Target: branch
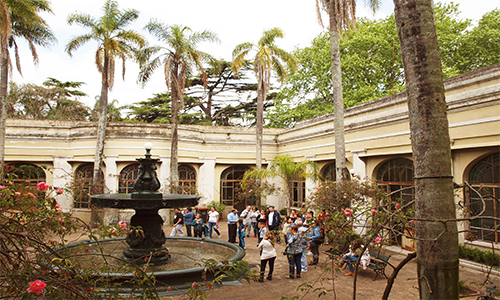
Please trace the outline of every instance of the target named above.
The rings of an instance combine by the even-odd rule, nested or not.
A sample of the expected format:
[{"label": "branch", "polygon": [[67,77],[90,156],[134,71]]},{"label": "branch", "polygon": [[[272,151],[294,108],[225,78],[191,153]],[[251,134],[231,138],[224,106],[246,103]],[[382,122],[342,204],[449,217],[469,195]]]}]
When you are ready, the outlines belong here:
[{"label": "branch", "polygon": [[387,300],[391,291],[394,281],[397,276],[399,272],[406,264],[417,256],[417,252],[413,252],[408,254],[406,258],[399,263],[394,269],[392,273],[389,277],[387,283],[384,293],[382,297],[383,300]]}]

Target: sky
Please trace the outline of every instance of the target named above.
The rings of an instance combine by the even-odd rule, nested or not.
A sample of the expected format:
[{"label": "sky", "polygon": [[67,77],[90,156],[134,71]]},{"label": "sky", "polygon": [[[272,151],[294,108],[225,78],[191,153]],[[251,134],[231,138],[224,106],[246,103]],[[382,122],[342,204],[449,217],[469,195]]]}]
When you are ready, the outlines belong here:
[{"label": "sky", "polygon": [[[142,32],[147,38],[151,45],[159,44],[142,29],[152,19],[156,19],[165,24],[175,24],[188,26],[194,31],[210,30],[218,35],[221,44],[200,44],[199,49],[208,53],[219,59],[231,60],[231,53],[235,46],[244,42],[256,43],[265,30],[278,26],[284,31],[285,37],[277,40],[277,45],[288,51],[308,46],[317,35],[326,30],[318,23],[315,0],[254,0],[249,2],[234,0],[144,0],[140,1],[126,0],[118,0],[120,9],[135,9],[139,11],[139,19],[132,23],[129,28]],[[94,61],[97,43],[92,41],[75,51],[71,57],[64,51],[67,44],[73,37],[86,33],[85,29],[75,25],[67,25],[67,15],[76,12],[87,13],[97,18],[101,16],[104,0],[51,0],[53,15],[43,14],[58,41],[48,48],[38,47],[39,64],[34,67],[27,43],[19,43],[23,77],[16,71],[12,72],[11,80],[20,83],[32,83],[40,85],[50,76],[61,81],[76,81],[85,82],[81,89],[89,95],[79,99],[91,108],[94,104],[96,96],[100,94],[101,84],[101,77],[96,68]],[[114,87],[109,96],[109,101],[117,99],[120,107],[149,99],[153,94],[167,91],[163,73],[158,69],[144,88],[137,84],[138,66],[130,59],[126,63],[125,81],[122,80],[121,63],[117,61],[117,70]],[[483,14],[499,7],[498,0],[455,0],[462,12],[460,17],[478,21]],[[380,10],[374,14],[364,6],[365,1],[357,1],[357,17],[382,18],[393,13],[393,1],[384,0]],[[325,25],[329,18],[323,13]],[[451,0],[441,0],[447,3]]]}]

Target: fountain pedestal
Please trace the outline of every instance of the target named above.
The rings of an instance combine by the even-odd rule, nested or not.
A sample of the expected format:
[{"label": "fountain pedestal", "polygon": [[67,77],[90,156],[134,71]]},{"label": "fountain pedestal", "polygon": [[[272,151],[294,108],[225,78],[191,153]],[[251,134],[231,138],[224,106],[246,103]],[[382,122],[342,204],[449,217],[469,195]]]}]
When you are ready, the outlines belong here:
[{"label": "fountain pedestal", "polygon": [[132,229],[126,239],[126,241],[130,247],[123,252],[125,260],[138,264],[150,263],[155,265],[159,265],[167,263],[170,257],[168,250],[164,245],[166,240],[165,234],[162,229],[163,220],[158,213],[158,210],[164,208],[175,208],[192,206],[196,206],[200,197],[196,195],[185,195],[163,194],[156,191],[161,187],[159,181],[156,175],[156,163],[159,159],[152,159],[150,152],[152,144],[146,143],[146,153],[145,158],[140,158],[136,159],[140,162],[139,170],[139,174],[134,184],[135,193],[129,194],[104,194],[91,196],[91,204],[103,208],[134,209],[136,213],[131,219],[130,224]]}]

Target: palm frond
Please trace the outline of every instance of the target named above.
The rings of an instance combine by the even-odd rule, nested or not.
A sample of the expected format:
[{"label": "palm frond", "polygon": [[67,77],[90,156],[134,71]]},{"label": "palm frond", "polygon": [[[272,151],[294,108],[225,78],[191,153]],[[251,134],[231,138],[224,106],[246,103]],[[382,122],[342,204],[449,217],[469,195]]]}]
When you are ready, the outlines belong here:
[{"label": "palm frond", "polygon": [[66,51],[71,57],[73,51],[79,48],[86,43],[94,38],[92,34],[84,34],[86,35],[81,35],[72,39],[66,46],[65,52]]}]

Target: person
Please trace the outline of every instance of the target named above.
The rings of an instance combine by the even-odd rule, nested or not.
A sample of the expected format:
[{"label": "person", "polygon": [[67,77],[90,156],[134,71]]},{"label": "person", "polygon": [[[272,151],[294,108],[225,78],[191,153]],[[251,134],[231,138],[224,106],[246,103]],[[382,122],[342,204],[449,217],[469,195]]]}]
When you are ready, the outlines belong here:
[{"label": "person", "polygon": [[243,224],[245,227],[245,231],[247,234],[249,238],[250,236],[252,224],[252,218],[251,220],[252,211],[251,206],[247,206],[246,209],[244,209],[240,215],[241,218],[243,218]]},{"label": "person", "polygon": [[229,234],[228,242],[232,243],[236,243],[237,228],[237,224],[239,219],[238,214],[238,210],[234,207],[231,212],[232,213],[229,213],[227,217],[228,225],[228,236]]},{"label": "person", "polygon": [[261,220],[266,223],[266,227],[267,225],[267,217],[266,219],[267,214],[266,210],[262,209],[260,212],[260,214],[257,220],[259,222],[261,222]]},{"label": "person", "polygon": [[184,217],[184,221],[186,228],[187,236],[190,237],[192,236],[192,232],[191,228],[194,217],[194,214],[191,207],[187,207],[186,212],[183,216]]},{"label": "person", "polygon": [[[287,241],[287,246],[286,251],[289,264],[289,274],[288,279],[301,278],[301,262],[302,250],[303,238],[298,232],[299,225],[292,225],[290,228],[290,236]],[[295,269],[297,274],[295,277]]]},{"label": "person", "polygon": [[263,283],[264,279],[264,275],[267,263],[269,263],[269,270],[268,275],[266,279],[270,281],[272,280],[272,276],[274,268],[274,264],[277,254],[274,245],[274,235],[271,231],[267,231],[263,240],[257,246],[261,251],[260,277],[258,281]]},{"label": "person", "polygon": [[206,224],[204,224],[202,219],[201,218],[201,214],[197,213],[194,220],[193,219],[192,224],[194,231],[194,237],[201,237],[205,230]]},{"label": "person", "polygon": [[349,251],[345,254],[344,254],[341,262],[338,267],[343,267],[344,264],[347,264],[349,268],[349,273],[345,274],[345,276],[353,276],[354,274],[354,264],[356,264],[358,260],[356,253],[357,250],[360,246],[359,242],[354,241],[349,247]]},{"label": "person", "polygon": [[[258,211],[257,207],[253,207],[251,215],[251,222],[253,229],[253,236],[254,238],[257,237],[258,233],[258,219],[260,215]],[[248,233],[249,235],[250,237],[250,233]]]},{"label": "person", "polygon": [[281,219],[279,212],[275,210],[274,206],[269,206],[269,212],[267,216],[267,223],[270,231],[274,231],[275,232],[279,230]]},{"label": "person", "polygon": [[302,245],[301,262],[301,268],[302,272],[307,272],[308,270],[307,258],[306,254],[308,245],[307,240],[308,242],[308,230],[309,230],[308,226],[301,221],[302,220],[297,220],[295,225],[299,226],[298,231],[298,233],[304,237]]},{"label": "person", "polygon": [[285,216],[284,219],[283,224],[282,235],[286,237],[289,231],[289,228],[293,222],[293,221],[289,216]]},{"label": "person", "polygon": [[312,226],[308,235],[309,239],[308,246],[310,249],[313,255],[313,259],[311,263],[308,265],[317,265],[319,261],[319,245],[323,244],[324,238],[324,234],[323,234],[319,225],[319,221],[315,220],[314,222],[313,220]]},{"label": "person", "polygon": [[212,205],[211,210],[208,214],[209,218],[209,237],[212,238],[212,233],[214,229],[217,234],[218,234],[218,238],[221,238],[221,235],[219,231],[218,232],[219,224],[219,214]]},{"label": "person", "polygon": [[183,227],[183,215],[180,210],[179,208],[175,208],[175,213],[173,229],[170,235],[170,236],[174,236],[177,234],[179,234],[179,236],[184,236]]},{"label": "person", "polygon": [[290,217],[293,221],[294,222],[299,218],[299,214],[298,214],[296,209],[292,209],[291,212]]},{"label": "person", "polygon": [[366,269],[370,263],[371,262],[371,258],[370,253],[368,247],[365,248],[362,244],[361,248],[364,249],[363,253],[360,259],[360,263],[362,266],[365,271]]},{"label": "person", "polygon": [[237,233],[239,242],[239,246],[244,249],[246,249],[244,240],[246,233],[246,227],[244,224],[244,220],[240,218],[239,220],[238,218],[238,224]]},{"label": "person", "polygon": [[265,235],[265,234],[268,230],[264,219],[261,219],[258,223],[259,233],[258,237],[258,241],[259,243],[264,239]]}]

